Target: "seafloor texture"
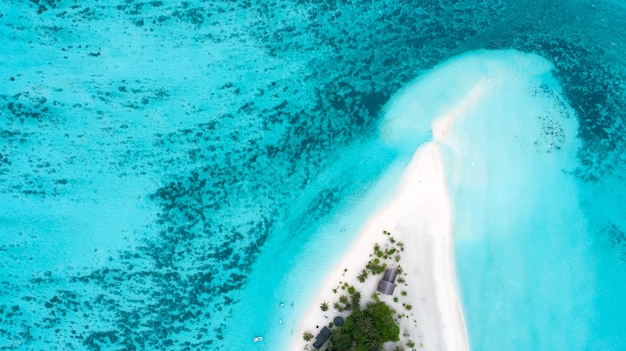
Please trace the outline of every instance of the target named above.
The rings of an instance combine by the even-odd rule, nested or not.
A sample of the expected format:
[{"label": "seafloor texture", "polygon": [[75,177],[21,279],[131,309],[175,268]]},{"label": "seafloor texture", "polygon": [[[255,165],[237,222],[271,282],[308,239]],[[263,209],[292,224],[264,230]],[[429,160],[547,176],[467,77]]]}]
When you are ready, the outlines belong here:
[{"label": "seafloor texture", "polygon": [[[392,162],[394,152],[372,147],[380,110],[391,94],[419,73],[452,56],[479,48],[514,48],[542,55],[556,65],[555,74],[580,123],[577,178],[587,183],[581,206],[593,223],[598,257],[611,263],[615,273],[601,278],[608,307],[619,303],[609,281],[623,273],[626,262],[626,225],[619,215],[626,201],[626,151],[624,117],[625,38],[621,31],[626,10],[616,1],[384,1],[368,2],[326,1],[84,1],[31,0],[0,3],[0,137],[0,350],[46,349],[127,350],[139,349],[238,350],[252,345],[250,337],[266,333],[255,321],[263,307],[240,291],[270,294],[294,261],[324,236],[315,231],[353,199],[358,199]],[[270,270],[259,291],[249,288],[249,276]],[[274,349],[286,340],[265,340],[256,349]],[[354,232],[335,232],[345,243]],[[272,310],[282,298],[271,296]],[[342,253],[339,246],[330,256]]]}]

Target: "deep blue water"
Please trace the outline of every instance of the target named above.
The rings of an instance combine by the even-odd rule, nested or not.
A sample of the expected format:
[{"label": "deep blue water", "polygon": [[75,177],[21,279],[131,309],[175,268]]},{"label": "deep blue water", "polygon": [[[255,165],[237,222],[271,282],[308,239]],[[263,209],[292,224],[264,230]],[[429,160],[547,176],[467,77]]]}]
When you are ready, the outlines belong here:
[{"label": "deep blue water", "polygon": [[[624,275],[626,268],[626,226],[622,214],[626,201],[624,60],[623,5],[612,1],[433,1],[415,2],[281,1],[276,2],[222,1],[75,1],[35,0],[0,2],[0,271],[0,349],[13,350],[211,350],[274,349],[287,344],[300,314],[324,275],[349,244],[368,214],[382,203],[410,150],[429,138],[426,129],[402,148],[385,146],[377,132],[383,106],[398,89],[446,59],[477,49],[515,49],[540,55],[555,65],[554,77],[577,122],[576,145],[568,180],[578,219],[584,219],[583,242],[572,242],[565,231],[556,243],[579,249],[582,255],[566,279],[577,292],[581,285],[593,284],[581,321],[585,335],[574,344],[545,342],[546,331],[564,325],[548,319],[522,329],[537,335],[517,334],[514,320],[508,332],[496,336],[506,342],[491,345],[493,325],[501,322],[497,314],[481,315],[482,294],[496,294],[503,287],[496,279],[470,280],[464,270],[474,264],[472,251],[484,256],[504,252],[497,241],[483,241],[498,250],[457,242],[457,263],[470,340],[474,350],[494,350],[505,345],[538,345],[546,349],[624,349]],[[520,276],[532,276],[533,270],[550,270],[555,260],[515,268]],[[524,252],[504,242],[510,254],[492,258],[496,263]],[[520,225],[520,218],[501,215],[513,224]],[[250,342],[258,334],[266,337],[262,344]],[[521,293],[533,290],[521,283]]]}]

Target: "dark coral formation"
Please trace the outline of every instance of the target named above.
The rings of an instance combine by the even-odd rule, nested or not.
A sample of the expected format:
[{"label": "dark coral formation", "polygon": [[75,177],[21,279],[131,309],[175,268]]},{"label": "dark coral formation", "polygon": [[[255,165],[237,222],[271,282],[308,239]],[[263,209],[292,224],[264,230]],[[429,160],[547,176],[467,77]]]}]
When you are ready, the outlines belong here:
[{"label": "dark coral formation", "polygon": [[[581,41],[582,32],[564,35],[561,28],[565,19],[577,17],[564,1],[550,19],[543,12],[497,0],[473,1],[372,2],[287,0],[275,2],[233,1],[124,1],[88,4],[59,0],[16,1],[0,10],[0,22],[6,37],[33,51],[25,54],[23,70],[16,64],[0,73],[4,88],[0,89],[0,189],[1,195],[43,199],[65,198],[80,204],[86,197],[75,189],[89,186],[88,174],[110,174],[113,180],[157,178],[161,187],[147,195],[160,209],[135,248],[117,252],[103,266],[64,271],[31,272],[24,277],[8,268],[26,264],[28,259],[11,254],[26,244],[7,244],[0,247],[2,269],[7,272],[0,285],[0,336],[3,349],[25,349],[45,344],[48,349],[126,349],[229,350],[223,336],[234,300],[231,293],[242,287],[260,251],[286,213],[295,218],[290,224],[301,230],[287,240],[298,241],[307,232],[294,224],[306,217],[307,225],[327,215],[358,187],[347,180],[323,185],[315,180],[329,164],[328,156],[346,145],[373,136],[383,103],[402,85],[443,60],[466,51],[481,48],[513,48],[538,53],[551,61],[581,124],[580,179],[595,181],[624,168],[624,63],[607,60],[614,52],[588,40]],[[306,200],[299,213],[288,210],[306,187],[314,187],[319,195]],[[211,55],[235,43],[250,50],[220,61]],[[215,90],[209,85],[228,69],[234,73]],[[558,126],[547,124],[546,129],[558,145]],[[168,72],[167,60],[177,60],[177,72]],[[88,146],[88,138],[100,140],[97,147]],[[160,117],[168,127],[158,129]],[[134,67],[123,72],[125,63]],[[106,34],[119,29],[117,36]]]}]

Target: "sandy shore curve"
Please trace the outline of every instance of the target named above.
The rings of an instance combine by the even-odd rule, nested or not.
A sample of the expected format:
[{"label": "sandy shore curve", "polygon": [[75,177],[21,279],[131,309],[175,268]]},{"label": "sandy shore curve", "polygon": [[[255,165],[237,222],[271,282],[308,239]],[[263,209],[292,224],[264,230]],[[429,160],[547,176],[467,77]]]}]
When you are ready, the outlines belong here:
[{"label": "sandy shore curve", "polygon": [[[348,283],[362,293],[363,304],[370,300],[381,276],[370,276],[363,284],[356,278],[370,259],[375,245],[383,245],[392,237],[395,241],[403,243],[404,249],[399,260],[393,264],[402,267],[402,273],[393,296],[380,295],[380,299],[396,311],[396,319],[400,327],[400,342],[387,344],[384,348],[391,350],[397,346],[407,347],[407,343],[416,349],[452,350],[456,351],[469,350],[468,339],[459,298],[455,269],[452,235],[453,221],[451,201],[448,192],[445,172],[438,143],[433,140],[418,147],[406,168],[396,194],[389,204],[368,220],[355,241],[336,267],[328,275],[302,318],[289,349],[296,351],[310,348],[310,343],[305,342],[302,337],[306,330],[315,335],[337,315],[345,316],[347,312],[337,312],[331,307],[340,295],[332,291],[342,284]],[[320,305],[325,302],[331,305],[329,311],[322,311]],[[391,233],[385,236],[384,231]]]}]

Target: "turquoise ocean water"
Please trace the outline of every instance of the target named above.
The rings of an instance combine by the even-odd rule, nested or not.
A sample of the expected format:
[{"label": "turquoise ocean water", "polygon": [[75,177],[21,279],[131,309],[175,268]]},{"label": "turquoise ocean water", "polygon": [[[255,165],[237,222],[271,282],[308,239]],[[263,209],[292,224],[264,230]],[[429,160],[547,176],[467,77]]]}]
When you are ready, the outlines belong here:
[{"label": "turquoise ocean water", "polygon": [[[429,138],[429,124],[437,112],[454,105],[486,76],[499,86],[486,92],[453,128],[449,142],[443,145],[455,214],[455,247],[460,290],[471,345],[473,350],[625,350],[626,294],[626,166],[623,26],[626,8],[618,1],[405,1],[354,2],[344,1],[86,1],[42,0],[0,2],[0,297],[0,350],[286,350],[302,313],[323,278],[347,248],[368,216],[387,201],[412,151]],[[401,87],[425,84],[414,96],[425,113],[402,113],[410,133],[385,134],[385,105]],[[487,49],[514,49],[518,51],[474,51]],[[253,344],[252,337],[261,335],[265,340]]]}]

